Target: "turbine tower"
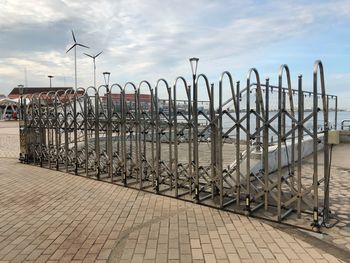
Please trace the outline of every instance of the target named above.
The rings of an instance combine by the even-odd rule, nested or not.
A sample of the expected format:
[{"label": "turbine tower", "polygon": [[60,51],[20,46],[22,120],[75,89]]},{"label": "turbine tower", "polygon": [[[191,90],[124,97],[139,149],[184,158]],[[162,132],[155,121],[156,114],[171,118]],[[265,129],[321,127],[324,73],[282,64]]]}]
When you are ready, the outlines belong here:
[{"label": "turbine tower", "polygon": [[103,51],[99,52],[98,54],[94,55],[90,55],[86,53],[84,53],[85,55],[93,59],[94,73],[94,86],[96,89],[96,67],[95,60]]},{"label": "turbine tower", "polygon": [[75,90],[77,90],[77,71],[76,54],[76,47],[79,46],[86,48],[90,48],[82,44],[78,43],[77,42],[73,31],[72,29],[72,34],[74,42],[74,44],[65,52],[67,53],[72,49],[74,48],[74,52],[75,66]]}]

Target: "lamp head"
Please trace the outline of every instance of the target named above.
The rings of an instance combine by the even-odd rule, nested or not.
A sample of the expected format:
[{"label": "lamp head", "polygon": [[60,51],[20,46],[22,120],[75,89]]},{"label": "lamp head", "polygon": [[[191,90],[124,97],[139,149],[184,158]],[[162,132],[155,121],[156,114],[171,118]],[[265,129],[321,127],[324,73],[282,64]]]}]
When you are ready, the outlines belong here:
[{"label": "lamp head", "polygon": [[199,58],[193,57],[189,59],[191,66],[192,75],[195,76],[197,72],[197,69]]},{"label": "lamp head", "polygon": [[24,91],[24,86],[22,85],[18,85],[19,94],[22,95],[23,95]]},{"label": "lamp head", "polygon": [[104,79],[105,83],[105,85],[109,85],[110,73],[111,72],[103,72]]}]

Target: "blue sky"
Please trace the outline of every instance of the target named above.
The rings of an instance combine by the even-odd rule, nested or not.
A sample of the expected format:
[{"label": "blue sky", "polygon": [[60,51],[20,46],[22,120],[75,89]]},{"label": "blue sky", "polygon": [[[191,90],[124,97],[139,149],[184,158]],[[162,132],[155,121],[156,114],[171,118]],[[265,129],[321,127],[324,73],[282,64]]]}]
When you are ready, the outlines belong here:
[{"label": "blue sky", "polygon": [[252,67],[257,67],[261,78],[270,77],[271,83],[277,83],[278,67],[282,64],[288,64],[295,84],[299,73],[304,75],[304,89],[311,89],[313,64],[316,59],[322,59],[326,75],[326,88],[328,93],[337,94],[340,98],[340,107],[350,108],[350,69],[349,65],[350,57],[350,1],[337,0],[333,1],[220,1],[198,0],[184,1],[180,0],[170,1],[151,0],[79,1],[66,0],[36,1],[0,0],[0,93],[6,94],[15,86],[25,83],[25,70],[27,74],[27,85],[32,86],[47,86],[49,82],[47,75],[54,75],[53,84],[57,86],[74,86],[74,64],[73,53],[65,53],[72,43],[71,28],[75,33],[78,41],[92,48],[88,50],[78,49],[78,85],[84,87],[93,85],[93,73],[92,60],[84,56],[81,52],[96,53],[103,50],[102,55],[96,59],[98,83],[103,84],[102,71],[111,71],[111,83],[139,82],[145,78],[154,84],[159,77],[165,77],[171,84],[177,75],[190,76],[189,57],[196,56],[200,58],[198,71],[207,74],[211,82],[217,83],[221,71],[229,70],[236,79],[244,83],[247,71]]}]

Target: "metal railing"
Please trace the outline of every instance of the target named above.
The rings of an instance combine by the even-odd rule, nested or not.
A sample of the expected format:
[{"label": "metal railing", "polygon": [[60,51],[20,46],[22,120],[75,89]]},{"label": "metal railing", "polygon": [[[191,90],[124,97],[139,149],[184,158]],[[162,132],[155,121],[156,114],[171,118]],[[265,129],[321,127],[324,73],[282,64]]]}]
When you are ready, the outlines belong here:
[{"label": "metal railing", "polygon": [[[292,213],[300,217],[303,212],[312,213],[313,225],[319,227],[329,208],[327,191],[320,200],[321,184],[329,184],[329,149],[328,144],[329,106],[333,100],[337,106],[337,96],[326,94],[322,63],[316,60],[314,70],[313,92],[302,90],[302,76],[298,76],[297,89],[292,89],[290,72],[286,64],[280,67],[277,85],[270,85],[270,79],[266,79],[263,85],[256,69],[249,70],[244,89],[240,90],[241,82],[234,82],[231,73],[223,71],[218,85],[210,84],[206,75],[193,73],[192,88],[184,77],[177,77],[172,86],[164,79],[157,80],[155,87],[145,80],[136,85],[130,81],[123,86],[117,84],[51,93],[30,95],[30,103],[24,105],[24,121],[22,125],[21,155],[24,162],[140,189],[250,215],[269,213],[268,217],[279,222]],[[303,172],[304,148],[308,141],[313,158],[312,166],[313,172],[307,176]],[[323,151],[324,167],[323,175],[319,176],[317,151],[321,146]],[[142,107],[140,97],[143,93],[149,95],[149,107]],[[208,102],[208,108],[203,110],[198,107],[199,96]],[[286,78],[287,88],[283,87],[283,78]],[[160,99],[162,104],[168,110],[160,109]],[[322,113],[321,131],[319,113]],[[117,99],[112,98],[115,93],[119,94]],[[272,136],[277,140],[271,145]],[[232,110],[226,109],[231,102]],[[182,102],[179,110],[177,101]],[[255,82],[250,81],[254,74]],[[319,93],[318,78],[321,86]]]},{"label": "metal railing", "polygon": [[[349,131],[350,130],[350,119],[344,119],[346,120],[342,120],[341,123],[341,130],[345,130],[346,127]],[[348,125],[345,125],[345,123],[349,123]]]}]

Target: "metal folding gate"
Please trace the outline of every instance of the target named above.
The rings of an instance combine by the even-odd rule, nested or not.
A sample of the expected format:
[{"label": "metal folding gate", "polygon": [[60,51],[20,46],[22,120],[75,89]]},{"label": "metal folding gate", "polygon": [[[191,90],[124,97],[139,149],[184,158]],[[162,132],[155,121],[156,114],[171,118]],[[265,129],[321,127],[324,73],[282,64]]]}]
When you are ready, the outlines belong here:
[{"label": "metal folding gate", "polygon": [[[197,75],[194,71],[191,85],[184,77],[177,77],[172,86],[164,79],[159,79],[154,87],[148,81],[142,81],[139,85],[129,82],[122,86],[118,84],[82,89],[42,93],[28,96],[22,108],[24,118],[21,129],[21,160],[28,163],[157,193],[250,215],[257,213],[262,216],[279,221],[292,214],[300,217],[303,212],[311,215],[314,226],[319,227],[328,215],[329,202],[328,198],[330,171],[328,136],[329,129],[336,128],[337,97],[325,93],[323,66],[319,60],[314,63],[312,91],[304,91],[302,87],[302,76],[298,76],[296,88],[292,88],[291,76],[287,65],[282,65],[279,70],[277,85],[271,85],[268,78],[263,84],[256,69],[249,69],[245,86],[235,81],[228,71],[222,72],[218,85],[211,84],[204,74]],[[303,161],[308,155],[312,155],[313,173],[303,173]],[[330,122],[329,111],[333,102],[335,111],[334,122]],[[318,170],[320,153],[323,153],[324,172]]]}]

